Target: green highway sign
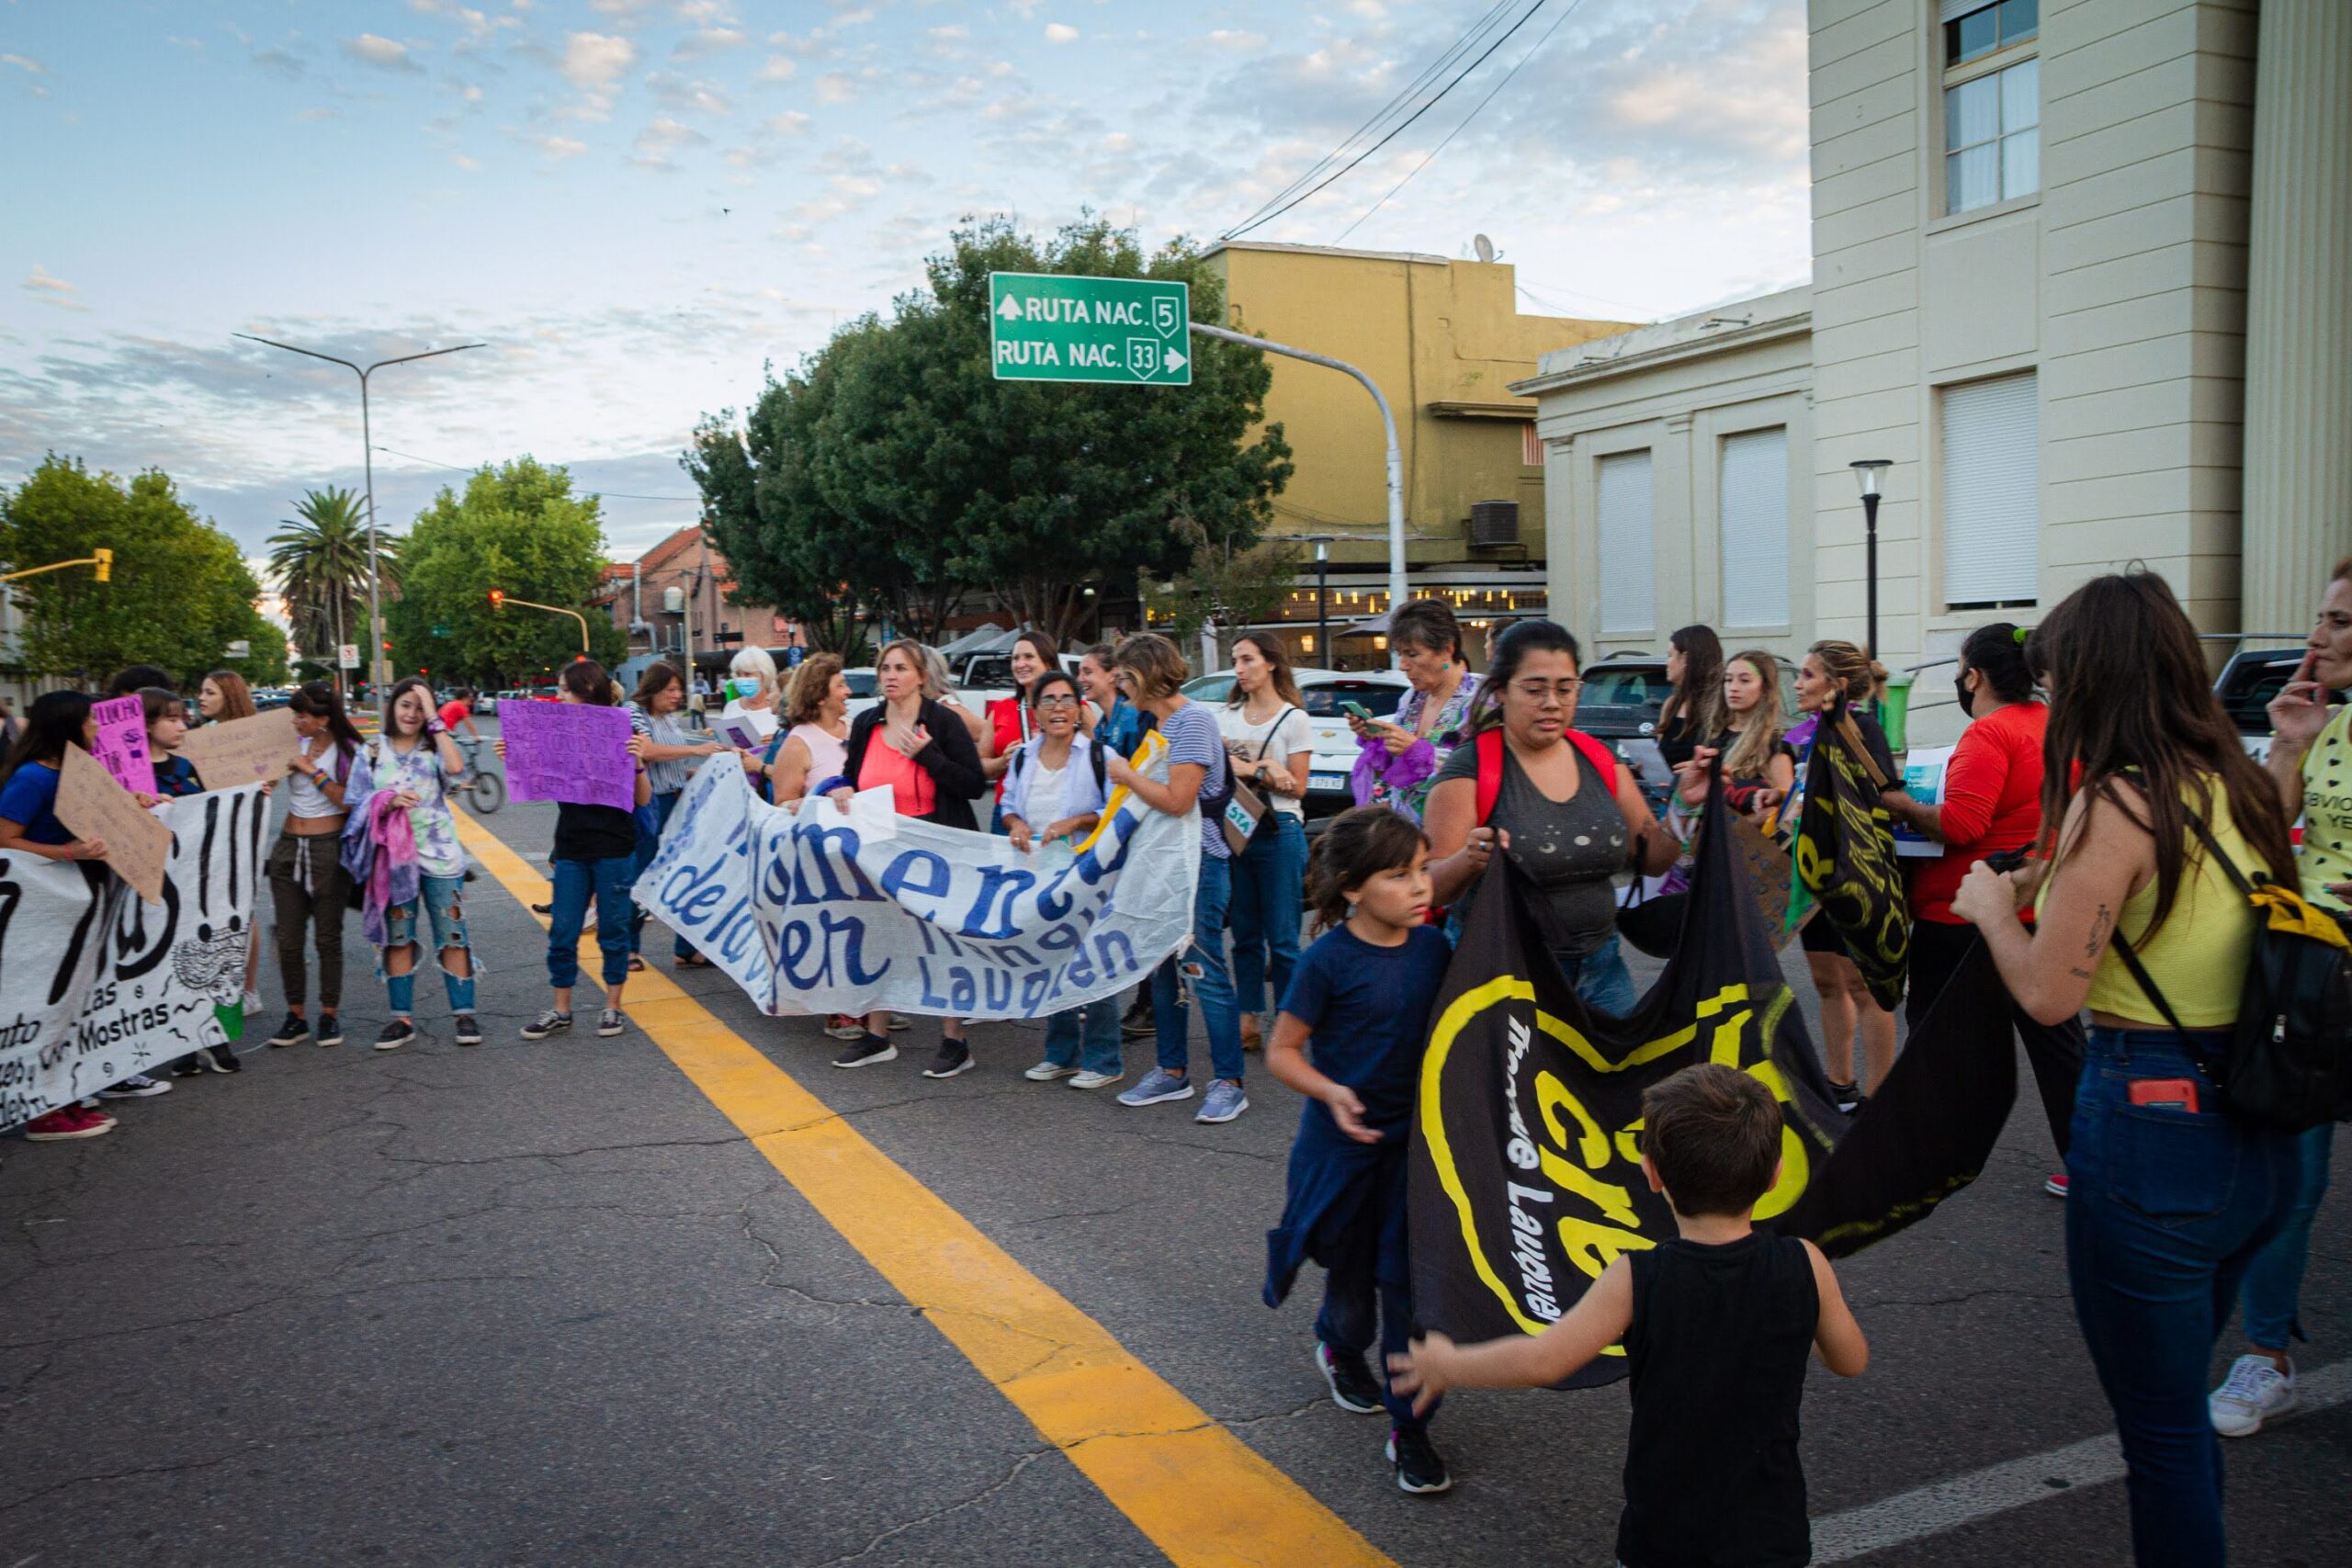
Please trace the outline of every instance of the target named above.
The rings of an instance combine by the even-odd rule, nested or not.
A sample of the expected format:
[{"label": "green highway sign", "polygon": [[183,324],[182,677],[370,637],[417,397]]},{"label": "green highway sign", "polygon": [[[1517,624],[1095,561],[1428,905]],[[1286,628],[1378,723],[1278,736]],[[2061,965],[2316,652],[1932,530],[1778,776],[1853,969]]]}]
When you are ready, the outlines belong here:
[{"label": "green highway sign", "polygon": [[1180,282],[1046,274],[991,273],[990,277],[991,355],[994,378],[1096,383],[1184,386],[1191,384],[1188,285]]}]

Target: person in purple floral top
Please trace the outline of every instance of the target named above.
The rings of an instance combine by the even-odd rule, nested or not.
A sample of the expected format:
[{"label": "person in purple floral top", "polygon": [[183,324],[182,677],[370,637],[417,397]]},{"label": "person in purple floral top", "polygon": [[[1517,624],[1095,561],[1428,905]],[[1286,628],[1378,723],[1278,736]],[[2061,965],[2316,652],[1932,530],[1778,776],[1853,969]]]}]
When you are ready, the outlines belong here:
[{"label": "person in purple floral top", "polygon": [[1458,624],[1450,607],[1438,599],[1407,601],[1391,617],[1390,643],[1411,686],[1391,720],[1349,719],[1362,747],[1350,781],[1356,805],[1385,805],[1419,822],[1438,769],[1453,748],[1478,687],[1479,677],[1470,671],[1462,649]]}]

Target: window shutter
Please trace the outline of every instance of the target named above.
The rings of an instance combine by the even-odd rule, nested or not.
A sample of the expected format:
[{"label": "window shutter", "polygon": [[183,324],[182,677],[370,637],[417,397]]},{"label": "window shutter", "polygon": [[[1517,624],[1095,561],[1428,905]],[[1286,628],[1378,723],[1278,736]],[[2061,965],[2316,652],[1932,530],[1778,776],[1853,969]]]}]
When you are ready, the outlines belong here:
[{"label": "window shutter", "polygon": [[1998,0],[1939,0],[1939,25],[1947,24],[1967,15],[1987,8]]},{"label": "window shutter", "polygon": [[1789,572],[1788,457],[1785,428],[1732,434],[1722,441],[1719,493],[1719,525],[1723,574],[1723,620],[1727,626],[1772,626],[1789,624]]},{"label": "window shutter", "polygon": [[1645,450],[1601,457],[1598,464],[1598,527],[1600,549],[1600,628],[1601,635],[1651,631],[1655,626],[1655,557],[1652,499],[1651,453]]},{"label": "window shutter", "polygon": [[1946,388],[1941,392],[1944,603],[1953,605],[2036,602],[2039,591],[2039,427],[2036,376],[2029,373]]}]

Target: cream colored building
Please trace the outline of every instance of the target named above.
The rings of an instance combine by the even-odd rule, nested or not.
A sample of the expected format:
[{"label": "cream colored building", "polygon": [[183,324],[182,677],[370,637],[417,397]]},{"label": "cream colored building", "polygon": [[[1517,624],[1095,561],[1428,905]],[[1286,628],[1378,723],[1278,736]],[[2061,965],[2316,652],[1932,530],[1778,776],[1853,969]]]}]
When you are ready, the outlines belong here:
[{"label": "cream colored building", "polygon": [[[1550,355],[1514,389],[1539,398],[1554,606],[1606,646],[1653,647],[1686,617],[1770,638],[1779,623],[1739,623],[1775,605],[1772,562],[1789,561],[1787,643],[1864,634],[1863,519],[1849,464],[1892,459],[1880,521],[1881,656],[1892,666],[1948,655],[1969,627],[1996,617],[2029,621],[2087,577],[2139,560],[2166,574],[2208,632],[2298,632],[2306,626],[2327,564],[2352,547],[2352,0],[1812,0],[1813,286]],[[1786,433],[1792,504],[1784,522],[1759,501],[1726,500],[1725,470],[1752,477],[1766,418]],[[1656,543],[1648,624],[1634,625],[1638,572],[1625,558],[1645,523]],[[1647,517],[1636,507],[1636,453],[1647,453]],[[1769,579],[1742,587],[1738,562]]]}]

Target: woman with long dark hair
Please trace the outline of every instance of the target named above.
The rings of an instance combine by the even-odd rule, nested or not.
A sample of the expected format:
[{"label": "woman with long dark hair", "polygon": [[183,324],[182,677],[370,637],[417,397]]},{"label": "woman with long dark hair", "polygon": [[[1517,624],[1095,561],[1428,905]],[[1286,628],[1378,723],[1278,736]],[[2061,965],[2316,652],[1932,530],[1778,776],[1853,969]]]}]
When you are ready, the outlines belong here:
[{"label": "woman with long dark hair", "polygon": [[[393,684],[384,704],[380,738],[362,750],[345,782],[345,864],[361,881],[363,922],[379,952],[391,1016],[374,1043],[379,1052],[400,1049],[414,1040],[413,1006],[421,919],[430,923],[458,1045],[479,1044],[482,1037],[475,1014],[475,965],[461,906],[466,857],[458,839],[448,793],[466,777],[463,755],[435,713],[429,682],[412,675]],[[374,874],[381,860],[386,875]]]},{"label": "woman with long dark hair", "polygon": [[[267,1043],[274,1047],[290,1047],[311,1036],[322,1048],[340,1045],[345,1038],[338,1019],[343,976],[343,932],[352,884],[338,854],[340,836],[347,820],[346,789],[365,743],[334,688],[324,682],[311,682],[293,692],[288,705],[300,742],[290,763],[287,818],[265,866],[272,893],[277,954],[288,1007],[288,1016]],[[314,931],[319,974],[319,1017],[314,1032],[305,1017],[308,976],[304,947],[305,926]]]},{"label": "woman with long dark hair", "polygon": [[2294,886],[2297,871],[2279,789],[2244,751],[2235,728],[2214,694],[2194,627],[2161,576],[2138,571],[2094,579],[2053,608],[2028,643],[2027,656],[2052,698],[2045,735],[2039,920],[2029,930],[2016,913],[2028,893],[2018,875],[1976,863],[1960,886],[1952,908],[1980,930],[2016,1003],[2045,1025],[2090,1009],[2086,1067],[2078,1086],[2068,1152],[2067,1259],[2076,1315],[2121,1438],[2136,1558],[2143,1563],[2222,1565],[2225,1556],[2219,1443],[2206,1409],[2206,1369],[2231,1302],[2252,1262],[2286,1219],[2297,1182],[2295,1139],[2223,1111],[2210,1069],[2226,1061],[2259,919],[2224,865]]},{"label": "woman with long dark hair", "polygon": [[1039,633],[1024,629],[1015,638],[1009,657],[1015,688],[1012,696],[988,702],[983,716],[987,729],[980,747],[985,773],[995,784],[989,830],[1002,832],[1003,780],[1014,752],[1035,734],[1030,690],[1040,675],[1061,669],[1051,639]]},{"label": "woman with long dark hair", "polygon": [[[1555,622],[1519,621],[1500,635],[1464,736],[1439,773],[1427,805],[1434,897],[1465,920],[1495,850],[1513,855],[1546,897],[1562,942],[1554,954],[1569,982],[1589,1003],[1613,1015],[1628,1013],[1638,999],[1615,932],[1614,877],[1623,869],[1655,875],[1673,865],[1681,846],[1658,825],[1629,771],[1602,744],[1572,728],[1582,683],[1575,637]],[[1481,800],[1492,801],[1489,814],[1480,815]]]},{"label": "woman with long dark hair", "polygon": [[1666,766],[1678,769],[1690,761],[1696,747],[1731,728],[1724,691],[1724,654],[1719,637],[1711,626],[1696,624],[1679,628],[1670,635],[1666,673],[1673,687],[1662,705],[1654,735]]},{"label": "woman with long dark hair", "polygon": [[1233,940],[1232,969],[1244,1051],[1259,1050],[1270,978],[1273,1006],[1279,1007],[1297,961],[1307,850],[1303,808],[1312,755],[1313,733],[1286,652],[1276,637],[1250,632],[1236,639],[1233,655],[1234,686],[1217,718],[1230,768],[1257,791],[1267,808],[1232,864],[1232,894],[1227,914]]},{"label": "woman with long dark hair", "polygon": [[[632,729],[643,741],[642,753],[655,813],[650,831],[638,833],[635,874],[641,874],[658,850],[660,838],[678,803],[695,761],[729,750],[718,739],[694,741],[680,718],[687,702],[687,689],[679,669],[666,661],[655,660],[647,666],[628,705]],[[648,913],[634,905],[629,925],[629,972],[642,970],[642,933]],[[707,964],[684,937],[673,933],[673,966],[692,967]]]}]

